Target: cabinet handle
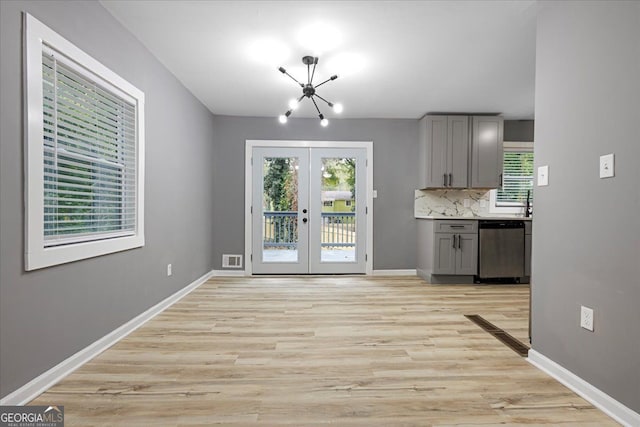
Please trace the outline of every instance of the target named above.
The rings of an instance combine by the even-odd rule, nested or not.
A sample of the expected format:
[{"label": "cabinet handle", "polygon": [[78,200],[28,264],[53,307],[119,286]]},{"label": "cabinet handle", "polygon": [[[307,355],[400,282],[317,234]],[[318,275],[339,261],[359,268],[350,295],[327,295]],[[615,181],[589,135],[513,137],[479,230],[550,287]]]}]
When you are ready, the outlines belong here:
[{"label": "cabinet handle", "polygon": [[458,249],[461,249],[461,235],[458,235]]},{"label": "cabinet handle", "polygon": [[503,176],[502,172],[499,176],[499,183],[500,189],[503,189]]},{"label": "cabinet handle", "polygon": [[452,241],[453,243],[452,245],[453,249],[456,249],[456,236],[454,233]]},{"label": "cabinet handle", "polygon": [[445,174],[447,173],[443,174],[443,186],[446,187],[447,185],[447,174]]},{"label": "cabinet handle", "polygon": [[452,186],[452,173],[449,173],[449,186]]}]

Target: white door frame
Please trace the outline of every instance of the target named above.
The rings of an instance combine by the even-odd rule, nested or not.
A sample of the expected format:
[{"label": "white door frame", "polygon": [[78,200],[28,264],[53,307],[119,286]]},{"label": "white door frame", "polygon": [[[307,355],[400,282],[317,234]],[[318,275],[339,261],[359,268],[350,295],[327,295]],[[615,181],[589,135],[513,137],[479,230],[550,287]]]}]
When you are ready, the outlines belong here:
[{"label": "white door frame", "polygon": [[285,147],[308,148],[364,148],[367,154],[366,171],[367,181],[365,198],[367,211],[366,232],[366,275],[373,275],[373,141],[315,141],[293,140],[246,140],[245,151],[245,257],[245,276],[252,276],[251,252],[252,248],[252,216],[251,212],[253,188],[252,169],[252,153],[254,147]]}]

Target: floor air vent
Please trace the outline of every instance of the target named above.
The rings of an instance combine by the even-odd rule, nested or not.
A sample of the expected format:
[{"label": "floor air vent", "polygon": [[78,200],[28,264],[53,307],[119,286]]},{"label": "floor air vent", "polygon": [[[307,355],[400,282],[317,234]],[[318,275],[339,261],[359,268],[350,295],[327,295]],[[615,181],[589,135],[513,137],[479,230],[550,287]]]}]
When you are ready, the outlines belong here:
[{"label": "floor air vent", "polygon": [[528,355],[529,347],[525,345],[521,342],[502,329],[494,325],[490,322],[478,315],[474,314],[475,315],[466,315],[464,316],[492,335],[504,344],[510,348],[522,357],[527,357]]},{"label": "floor air vent", "polygon": [[223,253],[222,262],[222,267],[225,268],[242,268],[242,255],[224,254]]}]

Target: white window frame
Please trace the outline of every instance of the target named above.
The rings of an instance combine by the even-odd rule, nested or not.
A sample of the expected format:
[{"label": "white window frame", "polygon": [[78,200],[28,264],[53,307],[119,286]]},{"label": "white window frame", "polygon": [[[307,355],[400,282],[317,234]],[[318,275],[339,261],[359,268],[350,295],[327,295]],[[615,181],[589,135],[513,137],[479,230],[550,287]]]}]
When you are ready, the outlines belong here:
[{"label": "white window frame", "polygon": [[[489,213],[510,214],[524,214],[525,206],[496,206],[497,200],[497,189],[490,190]],[[529,151],[533,152],[534,144],[533,142],[518,142],[504,141],[503,146],[505,151]]]},{"label": "white window frame", "polygon": [[[87,54],[32,16],[24,13],[24,38],[25,142],[25,270],[32,270],[144,246],[144,93]],[[124,236],[109,238],[105,235],[101,240],[74,242],[63,245],[46,247],[44,239],[44,157],[42,52],[46,46],[53,48],[89,71],[94,79],[98,77],[119,90],[134,101],[136,109],[136,184],[135,188],[136,216],[134,232]]]}]

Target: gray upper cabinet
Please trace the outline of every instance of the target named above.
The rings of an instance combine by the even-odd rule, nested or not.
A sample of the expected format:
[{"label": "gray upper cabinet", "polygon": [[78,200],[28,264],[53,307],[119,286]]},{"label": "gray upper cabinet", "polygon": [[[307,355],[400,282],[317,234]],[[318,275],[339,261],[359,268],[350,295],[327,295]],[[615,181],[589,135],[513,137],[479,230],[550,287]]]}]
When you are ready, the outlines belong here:
[{"label": "gray upper cabinet", "polygon": [[494,116],[436,115],[427,115],[420,122],[420,178],[421,188],[497,188],[501,185],[503,138],[503,118]]},{"label": "gray upper cabinet", "polygon": [[472,123],[471,166],[470,168],[471,177],[470,188],[497,188],[502,185],[503,161],[503,118],[492,116],[472,116]]},{"label": "gray upper cabinet", "polygon": [[421,137],[422,141],[427,141],[426,145],[420,147],[425,151],[423,156],[421,156],[421,162],[427,162],[426,173],[426,178],[423,184],[425,187],[436,188],[445,187],[445,175],[447,174],[448,132],[447,116],[430,116],[424,118],[421,122]]},{"label": "gray upper cabinet", "polygon": [[453,188],[466,188],[468,184],[468,160],[469,138],[469,118],[466,116],[447,116],[448,130],[448,149],[447,164],[449,172],[447,186]]},{"label": "gray upper cabinet", "polygon": [[468,182],[469,117],[465,116],[427,116],[421,120],[421,149],[423,153],[421,160],[425,171],[422,182],[423,188],[467,188]]}]

